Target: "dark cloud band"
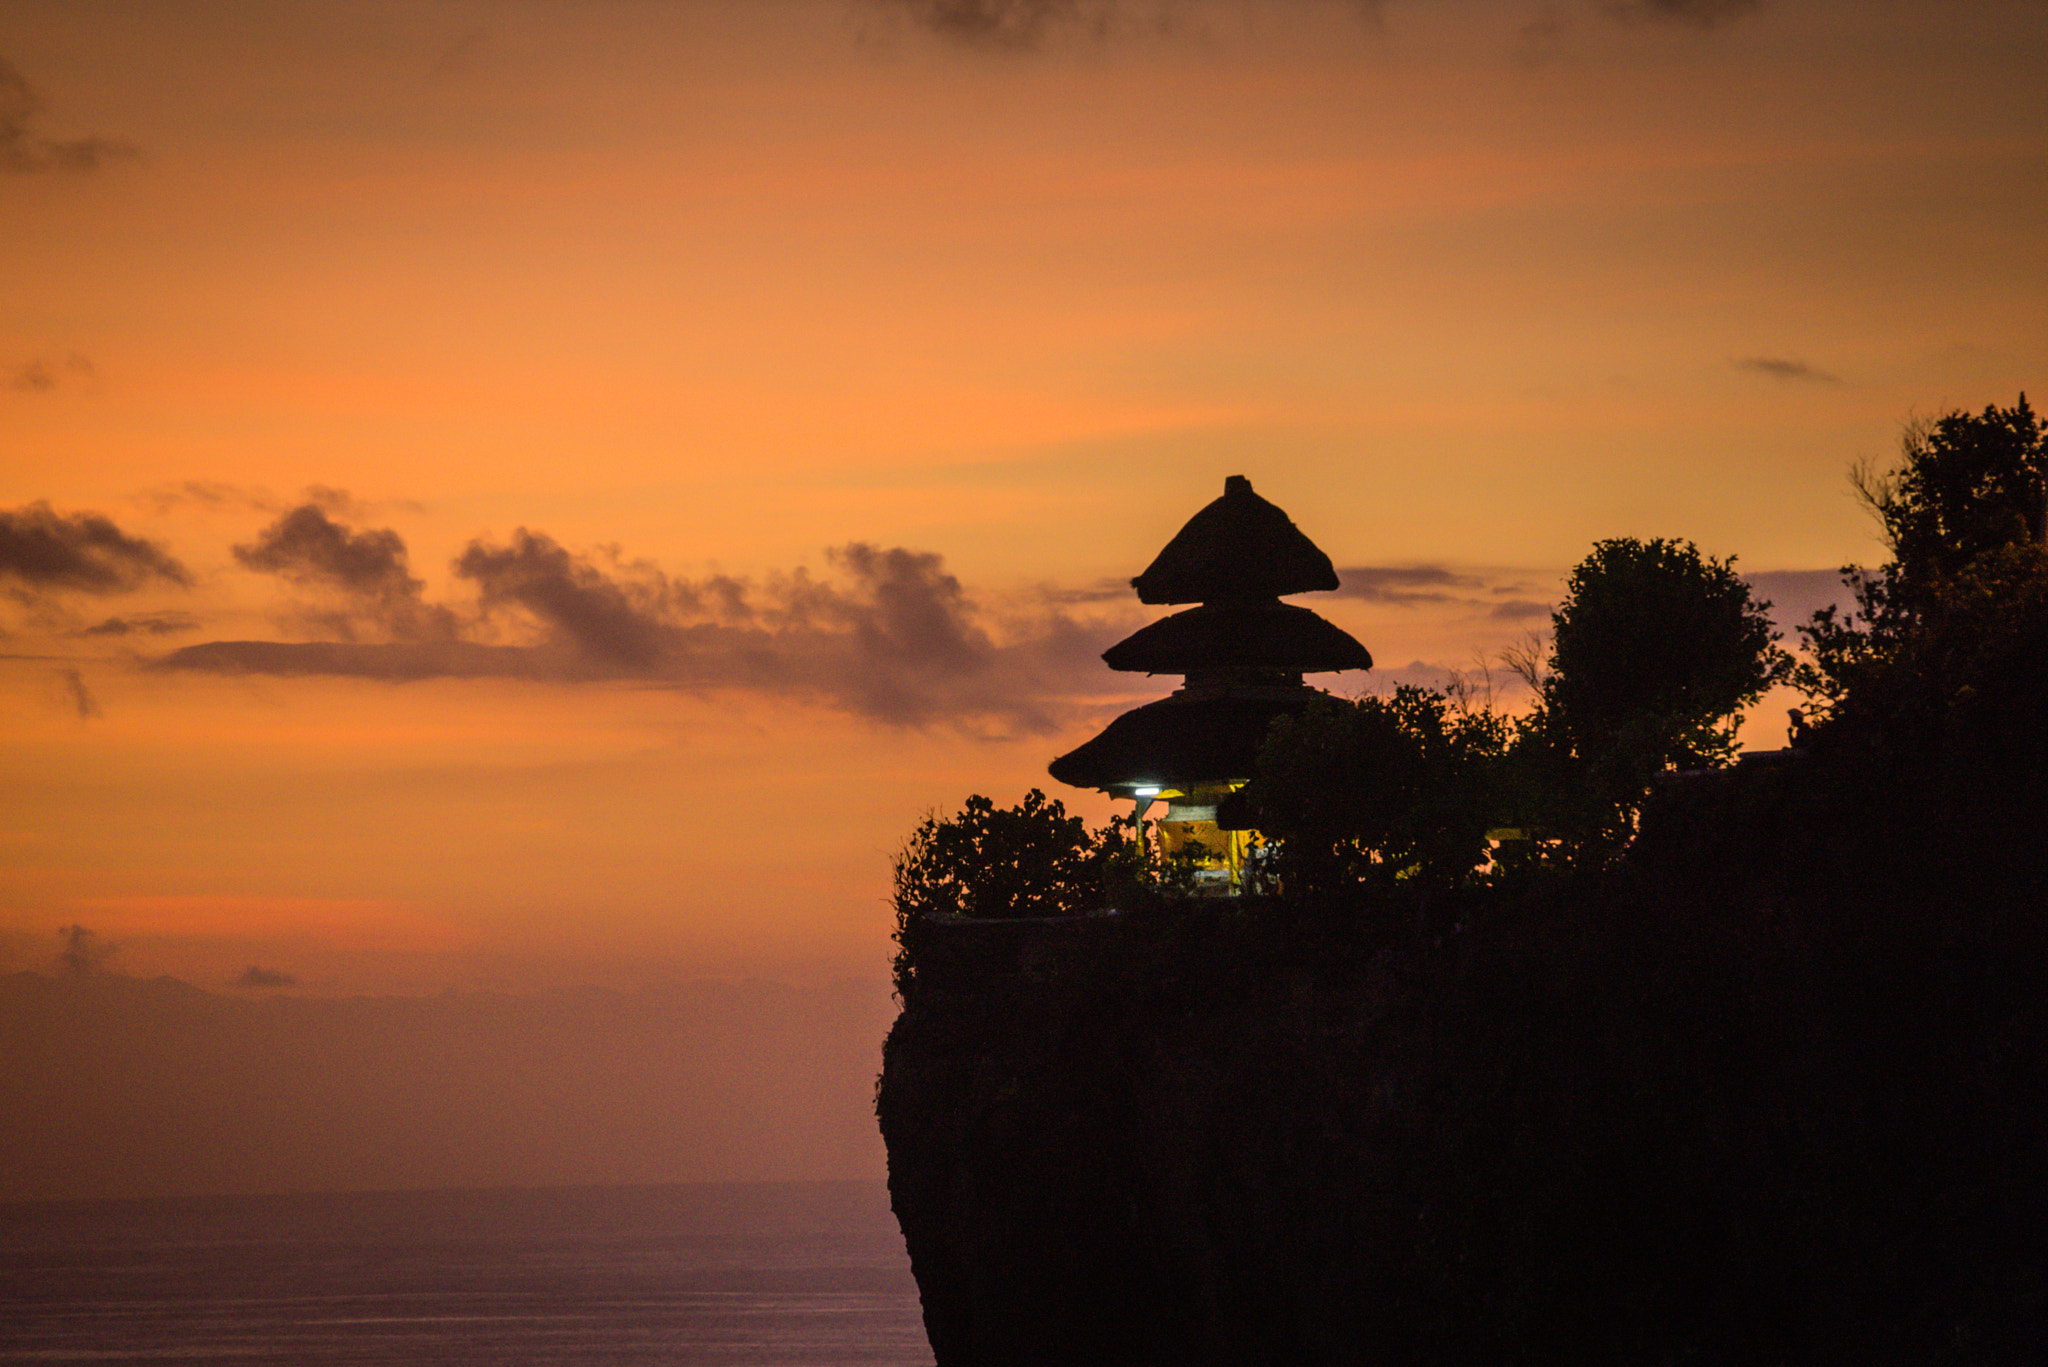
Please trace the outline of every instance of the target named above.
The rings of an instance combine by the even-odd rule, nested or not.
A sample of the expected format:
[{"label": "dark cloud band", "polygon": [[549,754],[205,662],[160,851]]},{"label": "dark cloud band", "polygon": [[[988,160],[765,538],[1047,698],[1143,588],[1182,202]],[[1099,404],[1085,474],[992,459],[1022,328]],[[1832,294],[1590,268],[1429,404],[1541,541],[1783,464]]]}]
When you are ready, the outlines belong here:
[{"label": "dark cloud band", "polygon": [[190,575],[180,563],[155,543],[123,533],[111,520],[97,513],[58,514],[44,501],[13,509],[0,509],[0,580],[10,579],[33,591],[75,590],[99,595],[132,590],[153,579],[189,587]]}]

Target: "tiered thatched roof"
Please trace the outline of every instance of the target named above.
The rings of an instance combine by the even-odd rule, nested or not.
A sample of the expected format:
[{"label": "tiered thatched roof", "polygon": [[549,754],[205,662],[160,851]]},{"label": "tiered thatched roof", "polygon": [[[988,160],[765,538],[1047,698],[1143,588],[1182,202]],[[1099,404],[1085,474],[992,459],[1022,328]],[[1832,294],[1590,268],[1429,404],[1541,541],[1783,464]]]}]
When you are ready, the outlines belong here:
[{"label": "tiered thatched roof", "polygon": [[1298,712],[1323,695],[1301,683],[1301,674],[1371,668],[1371,655],[1358,641],[1309,610],[1279,602],[1281,594],[1334,590],[1339,582],[1331,561],[1279,508],[1256,495],[1243,476],[1230,476],[1222,496],[1195,514],[1132,585],[1147,604],[1200,603],[1145,627],[1103,654],[1114,670],[1190,675],[1189,685],[1166,699],[1126,712],[1089,742],[1053,761],[1049,772],[1064,783],[1130,796],[1141,788],[1181,790],[1250,778],[1266,732],[1275,718]]}]

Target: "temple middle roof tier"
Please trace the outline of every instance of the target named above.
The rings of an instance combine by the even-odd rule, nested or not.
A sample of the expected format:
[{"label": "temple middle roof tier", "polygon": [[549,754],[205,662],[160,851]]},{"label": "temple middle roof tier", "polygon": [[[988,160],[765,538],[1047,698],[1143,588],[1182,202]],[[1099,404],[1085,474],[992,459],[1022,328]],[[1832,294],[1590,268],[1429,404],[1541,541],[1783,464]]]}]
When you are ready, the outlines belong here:
[{"label": "temple middle roof tier", "polygon": [[1208,603],[1156,621],[1105,651],[1102,658],[1112,669],[1128,672],[1183,674],[1217,668],[1275,668],[1302,674],[1372,668],[1373,660],[1366,648],[1349,634],[1308,609],[1267,599]]},{"label": "temple middle roof tier", "polygon": [[1326,694],[1303,685],[1185,690],[1120,715],[1093,739],[1053,761],[1048,770],[1053,778],[1073,786],[1103,790],[1119,797],[1132,797],[1139,788],[1187,790],[1197,785],[1241,781],[1251,778],[1266,731],[1275,718],[1298,714]]},{"label": "temple middle roof tier", "polygon": [[1196,513],[1132,583],[1142,603],[1157,605],[1274,598],[1293,593],[1336,590],[1340,583],[1330,558],[1296,527],[1284,511],[1254,493],[1248,478],[1235,474],[1226,479],[1224,494]]}]

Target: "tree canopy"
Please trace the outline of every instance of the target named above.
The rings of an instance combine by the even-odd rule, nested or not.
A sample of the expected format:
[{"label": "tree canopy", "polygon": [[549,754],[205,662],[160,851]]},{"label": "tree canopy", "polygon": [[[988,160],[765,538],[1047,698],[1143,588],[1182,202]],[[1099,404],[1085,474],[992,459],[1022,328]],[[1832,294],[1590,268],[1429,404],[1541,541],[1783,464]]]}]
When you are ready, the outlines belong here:
[{"label": "tree canopy", "polygon": [[959,814],[943,819],[928,813],[894,860],[895,902],[900,916],[929,915],[980,918],[1068,915],[1100,908],[1107,869],[1115,851],[1110,831],[1091,831],[1081,817],[1068,815],[1062,803],[1033,788],[1017,807],[998,809],[987,796],[970,795]]},{"label": "tree canopy", "polygon": [[1927,422],[1909,424],[1902,439],[1901,464],[1889,475],[1862,475],[1856,480],[1859,494],[1880,520],[1899,578],[1910,583],[1929,583],[1961,571],[1983,555],[2004,546],[2043,539],[2043,518],[2048,510],[2048,433],[2022,393],[2013,408],[1986,407],[1979,416],[1953,410]]},{"label": "tree canopy", "polygon": [[1321,891],[1361,883],[1447,888],[1470,880],[1487,858],[1489,828],[1502,824],[1504,770],[1512,731],[1506,719],[1488,710],[1459,711],[1443,693],[1402,685],[1386,698],[1328,699],[1300,715],[1276,720],[1262,748],[1257,776],[1244,792],[1226,804],[1222,812],[1280,842],[1274,872],[1290,893]]},{"label": "tree canopy", "polygon": [[1956,608],[1985,597],[1972,581],[2009,581],[2022,570],[2012,561],[2017,548],[2048,542],[2048,429],[2021,394],[2013,408],[1986,407],[1980,415],[1953,410],[1930,421],[1908,424],[1902,439],[1900,464],[1885,473],[1861,467],[1851,475],[1858,497],[1875,515],[1893,559],[1875,569],[1847,566],[1842,573],[1857,605],[1848,613],[1830,605],[1799,629],[1812,659],[1798,670],[1795,683],[1830,711],[1853,693],[1870,688],[1906,654],[1925,655],[1911,644],[1930,628],[1943,624],[1943,634],[1953,634]]},{"label": "tree canopy", "polygon": [[1569,577],[1564,600],[1553,616],[1553,647],[1541,701],[1549,720],[1582,758],[1612,760],[1624,752],[1633,763],[1650,769],[1723,762],[1733,753],[1736,715],[1792,668],[1767,615],[1769,603],[1756,600],[1729,560],[1706,557],[1689,541],[1620,539],[1600,541]]}]

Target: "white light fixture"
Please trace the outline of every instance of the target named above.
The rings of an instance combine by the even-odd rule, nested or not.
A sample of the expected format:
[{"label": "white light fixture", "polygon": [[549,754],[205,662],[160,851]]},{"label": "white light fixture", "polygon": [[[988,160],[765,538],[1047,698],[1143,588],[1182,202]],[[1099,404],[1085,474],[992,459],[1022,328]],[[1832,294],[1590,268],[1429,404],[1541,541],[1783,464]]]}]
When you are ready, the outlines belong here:
[{"label": "white light fixture", "polygon": [[1133,789],[1134,796],[1144,798],[1156,797],[1161,790],[1156,786],[1140,786]]}]

